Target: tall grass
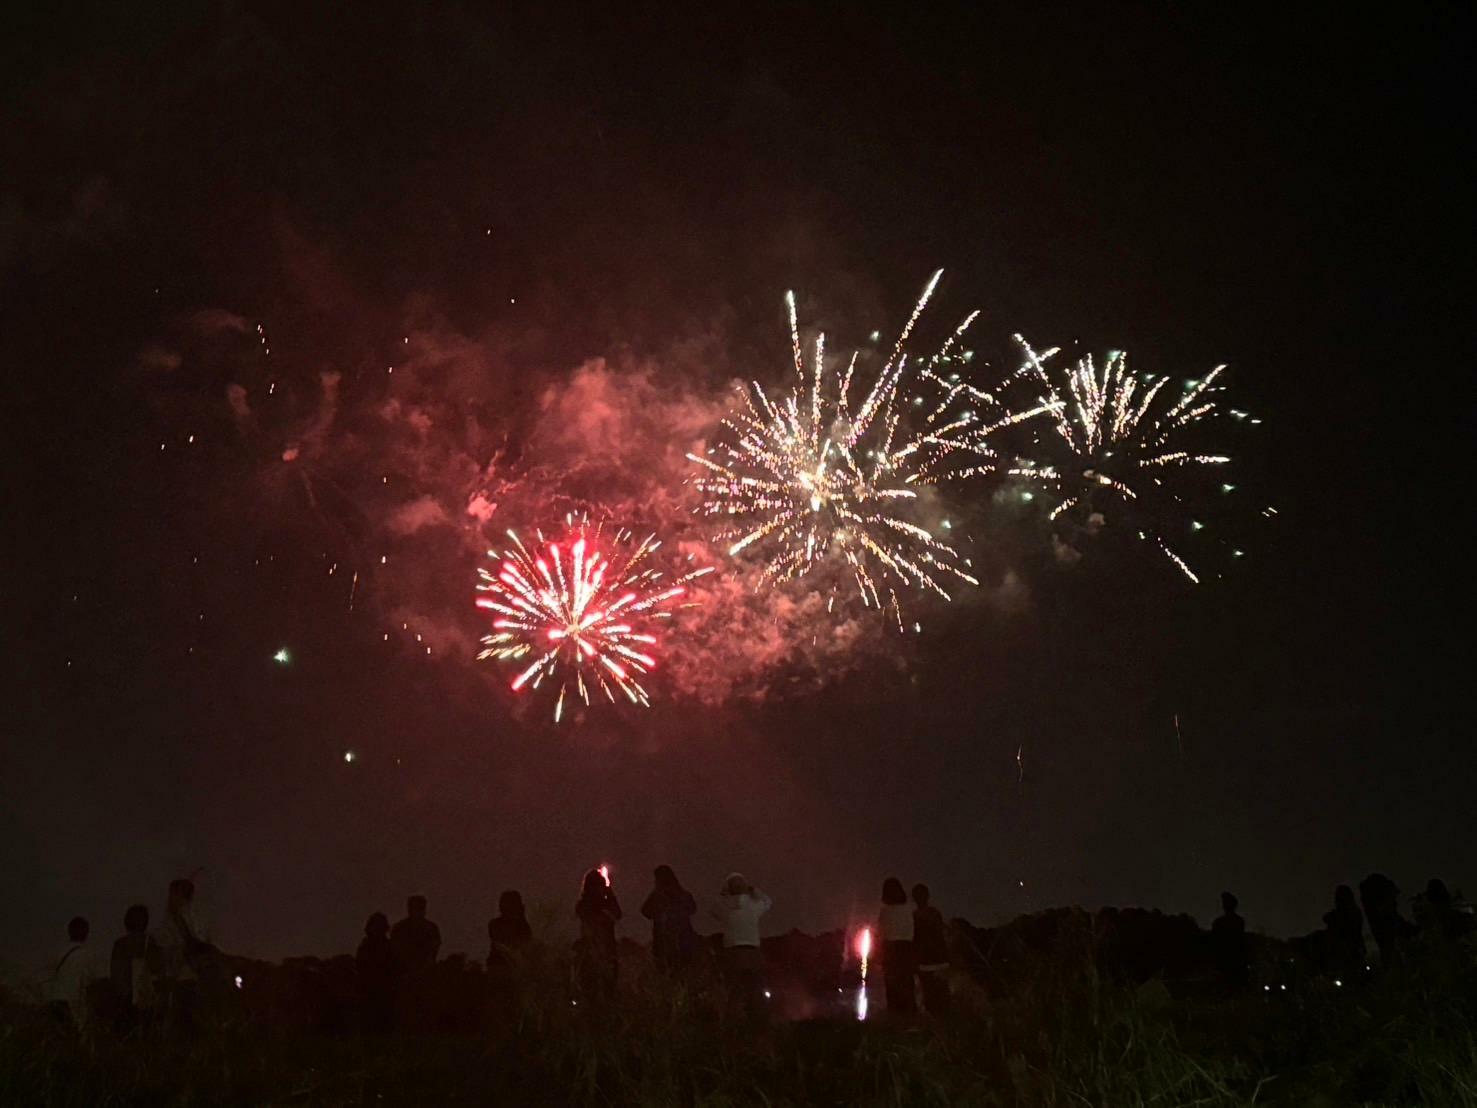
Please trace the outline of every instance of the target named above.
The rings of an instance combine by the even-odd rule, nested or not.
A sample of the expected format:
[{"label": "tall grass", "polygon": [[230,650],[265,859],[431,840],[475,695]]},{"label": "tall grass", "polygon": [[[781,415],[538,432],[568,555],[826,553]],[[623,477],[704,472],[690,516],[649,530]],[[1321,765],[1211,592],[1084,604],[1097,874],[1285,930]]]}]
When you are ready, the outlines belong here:
[{"label": "tall grass", "polygon": [[1472,982],[1466,973],[1416,974],[1343,991],[1315,981],[1292,991],[1199,1001],[1173,1000],[1162,986],[1136,987],[1104,981],[1087,961],[1068,958],[1041,964],[1008,997],[992,997],[958,981],[956,1013],[948,1021],[860,1022],[842,1017],[752,1022],[732,1009],[716,980],[671,981],[638,960],[628,960],[618,1000],[603,1012],[572,1003],[567,964],[558,958],[520,968],[518,1005],[488,1014],[474,1033],[371,1036],[284,1030],[231,1010],[218,1012],[187,1034],[163,1029],[130,1036],[74,1033],[32,1009],[9,1008],[0,1023],[0,1105],[430,1105],[448,1103],[713,1106],[742,1105],[1221,1106],[1250,1104],[1477,1104],[1477,1051]]}]

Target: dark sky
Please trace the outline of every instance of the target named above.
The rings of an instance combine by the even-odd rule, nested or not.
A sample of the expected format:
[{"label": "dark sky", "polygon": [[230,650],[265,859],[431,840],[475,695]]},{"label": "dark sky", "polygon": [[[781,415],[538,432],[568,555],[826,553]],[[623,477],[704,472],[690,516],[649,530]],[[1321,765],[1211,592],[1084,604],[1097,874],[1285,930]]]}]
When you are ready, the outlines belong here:
[{"label": "dark sky", "polygon": [[[702,894],[737,867],[776,895],[772,928],[824,929],[870,907],[883,875],[929,881],[945,911],[987,921],[1055,904],[1142,904],[1209,917],[1221,887],[1236,889],[1251,925],[1284,934],[1314,928],[1336,885],[1382,868],[1412,893],[1433,873],[1474,888],[1463,542],[1470,350],[1454,333],[1470,314],[1470,95],[1459,79],[1467,31],[1445,7],[1350,20],[1351,9],[1148,4],[1089,10],[1018,5],[833,18],[750,6],[721,14],[546,9],[537,19],[451,7],[171,4],[146,14],[109,6],[5,27],[0,162],[0,346],[7,386],[6,631],[10,714],[0,766],[0,952],[26,963],[79,911],[109,934],[131,901],[159,902],[169,878],[194,870],[227,948],[270,956],[350,949],[365,916],[423,890],[453,949],[475,950],[501,887],[567,912],[583,868],[607,860],[632,906],[662,860]],[[1041,522],[979,494],[964,506],[1004,603],[965,603],[939,613],[904,657],[816,667],[715,705],[670,697],[647,713],[607,712],[552,730],[459,649],[475,635],[467,525],[385,537],[404,505],[465,487],[467,458],[551,488],[577,468],[552,398],[603,357],[619,391],[646,380],[649,419],[670,417],[660,397],[716,396],[731,375],[783,380],[782,294],[795,287],[810,320],[850,336],[895,328],[936,266],[947,317],[982,307],[974,341],[985,362],[1006,365],[1013,331],[1072,350],[1129,349],[1138,368],[1186,376],[1226,361],[1231,401],[1264,421],[1233,444],[1247,557],[1197,587],[1106,542],[1070,569],[1052,563]],[[374,430],[382,405],[398,399],[438,419],[413,449]],[[609,479],[672,453],[624,418]],[[313,431],[324,371],[341,374],[332,429]],[[372,496],[347,475],[395,459]],[[227,401],[237,383],[253,398],[249,435]],[[308,452],[285,478],[280,451],[300,439]],[[357,569],[363,592],[347,611],[343,576]]]}]

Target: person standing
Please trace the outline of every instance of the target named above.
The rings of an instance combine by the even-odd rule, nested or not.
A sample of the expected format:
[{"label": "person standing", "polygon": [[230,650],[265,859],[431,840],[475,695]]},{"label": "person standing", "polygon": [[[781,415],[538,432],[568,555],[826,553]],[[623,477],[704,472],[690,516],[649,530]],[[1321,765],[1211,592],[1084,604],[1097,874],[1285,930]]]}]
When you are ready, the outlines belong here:
[{"label": "person standing", "polygon": [[500,894],[498,908],[499,914],[488,922],[489,951],[486,964],[490,974],[496,971],[506,971],[511,965],[510,955],[525,948],[532,940],[532,930],[526,916],[526,909],[520,892],[516,890],[505,890]]},{"label": "person standing", "polygon": [[1335,891],[1334,907],[1323,916],[1326,932],[1327,968],[1335,979],[1341,981],[1353,981],[1361,976],[1366,966],[1366,952],[1363,932],[1364,918],[1351,887],[1347,885],[1338,885]]},{"label": "person standing", "polygon": [[720,890],[719,906],[714,913],[721,922],[723,929],[723,970],[728,983],[731,1003],[737,1003],[751,1018],[763,1012],[763,963],[760,942],[760,919],[772,906],[772,898],[756,888],[740,873],[734,872],[727,877]]},{"label": "person standing", "polygon": [[89,985],[97,978],[97,968],[93,955],[93,948],[89,945],[90,925],[84,917],[74,917],[67,926],[68,942],[59,955],[52,963],[46,983],[46,998],[66,1019],[79,1028],[86,1025],[89,1012],[87,992]]},{"label": "person standing", "polygon": [[930,904],[930,891],[927,885],[918,883],[912,889],[915,953],[924,1008],[930,1015],[941,1016],[949,1011],[950,995],[947,974],[949,963],[949,954],[944,921],[940,910]]},{"label": "person standing", "polygon": [[361,1025],[364,1030],[372,1032],[387,1032],[394,1023],[394,991],[395,969],[390,940],[390,925],[385,912],[374,912],[367,918],[363,937],[356,951],[355,964],[363,1007]]},{"label": "person standing", "polygon": [[613,999],[618,981],[618,949],[616,937],[616,925],[623,913],[607,877],[598,869],[592,869],[585,875],[575,913],[580,925],[580,937],[577,949],[578,987],[592,1006],[601,1005]]},{"label": "person standing", "polygon": [[697,944],[697,935],[690,920],[696,911],[696,903],[692,894],[683,887],[670,865],[659,865],[654,872],[654,887],[641,907],[642,914],[652,922],[652,954],[658,966],[668,971],[680,970],[687,965]]},{"label": "person standing", "polygon": [[884,983],[888,1011],[894,1013],[911,1013],[916,1011],[914,988],[915,961],[914,952],[914,917],[902,884],[896,877],[888,877],[882,886],[882,902],[878,918],[878,933],[881,939]]},{"label": "person standing", "polygon": [[397,972],[404,975],[415,975],[429,970],[435,965],[441,943],[439,927],[427,918],[427,898],[423,895],[414,895],[407,898],[407,916],[394,925],[389,934],[390,955]]},{"label": "person standing", "polygon": [[150,1017],[158,1004],[157,980],[163,971],[163,953],[149,932],[150,913],[146,905],[136,904],[127,909],[124,919],[124,935],[114,941],[110,954],[110,976],[113,993],[120,1007],[120,1023],[127,1027],[138,1025]]},{"label": "person standing", "polygon": [[1222,892],[1220,897],[1223,913],[1212,923],[1211,938],[1218,974],[1227,986],[1237,989],[1245,987],[1249,983],[1250,970],[1245,921],[1237,912],[1239,902],[1232,892]]}]

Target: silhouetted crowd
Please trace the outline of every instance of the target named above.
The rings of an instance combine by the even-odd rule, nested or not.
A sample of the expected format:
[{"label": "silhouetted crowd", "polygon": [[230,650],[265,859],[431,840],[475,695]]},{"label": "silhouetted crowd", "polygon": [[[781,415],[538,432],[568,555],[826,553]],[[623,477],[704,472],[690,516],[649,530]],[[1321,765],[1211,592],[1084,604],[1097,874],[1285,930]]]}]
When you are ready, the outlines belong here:
[{"label": "silhouetted crowd", "polygon": [[[57,1015],[79,1026],[95,1025],[125,1031],[162,1022],[186,1028],[242,986],[238,962],[213,945],[196,918],[194,882],[183,878],[170,883],[163,918],[155,924],[146,905],[131,905],[104,962],[85,918],[70,920],[67,944],[48,971],[46,994]],[[963,974],[989,986],[1015,949],[1051,949],[1054,913],[1025,918],[995,932],[991,943],[963,920],[946,921],[924,884],[913,885],[910,897],[899,878],[885,879],[875,920],[839,935],[839,957],[859,991],[858,1014],[865,1014],[868,968],[880,968],[887,1012],[945,1017],[951,1009],[951,978]],[[1285,944],[1304,971],[1342,985],[1373,973],[1455,958],[1470,960],[1477,933],[1472,909],[1435,877],[1411,903],[1411,920],[1402,915],[1399,888],[1386,876],[1375,872],[1354,888],[1338,885],[1321,930]],[[761,921],[773,902],[741,873],[728,874],[709,911],[718,933],[703,937],[694,925],[699,903],[669,865],[657,866],[640,914],[651,923],[649,957],[657,973],[698,984],[720,983],[731,1011],[750,1019],[762,1019],[767,1011],[766,971],[776,960],[796,957],[794,944],[781,952],[778,939],[761,941]],[[370,1032],[420,1026],[441,954],[442,936],[423,895],[408,897],[405,916],[392,926],[385,912],[371,914],[353,959],[357,1027]],[[623,911],[604,867],[585,873],[573,914],[579,930],[568,960],[570,1003],[598,1012],[617,1001],[622,954],[617,934]],[[535,936],[520,892],[507,889],[487,926],[488,946],[481,986],[496,1008],[516,1010],[524,968],[552,961]],[[1259,978],[1270,992],[1274,971],[1260,969],[1253,945],[1266,939],[1249,935],[1235,895],[1226,891],[1208,935],[1208,969],[1219,987],[1229,992],[1248,989]],[[1150,913],[1104,909],[1093,926],[1097,944],[1125,965],[1135,960],[1121,940],[1137,918],[1139,934],[1168,948],[1193,946],[1200,929],[1158,931],[1141,926]],[[1138,961],[1140,976],[1185,976],[1186,952],[1175,968],[1173,950],[1162,950]],[[1365,944],[1366,923],[1375,953]]]}]

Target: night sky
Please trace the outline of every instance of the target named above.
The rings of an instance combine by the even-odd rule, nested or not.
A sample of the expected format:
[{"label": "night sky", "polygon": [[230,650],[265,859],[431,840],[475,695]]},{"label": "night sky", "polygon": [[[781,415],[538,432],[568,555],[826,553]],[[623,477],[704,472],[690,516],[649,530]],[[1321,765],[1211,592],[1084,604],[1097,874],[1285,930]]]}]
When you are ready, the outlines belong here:
[{"label": "night sky", "polygon": [[[0,961],[29,965],[79,912],[110,936],[134,900],[159,905],[169,879],[193,871],[223,947],[264,956],[351,950],[366,915],[424,891],[452,949],[480,953],[499,889],[515,886],[566,923],[583,869],[607,861],[630,911],[663,861],[703,897],[737,867],[775,896],[770,929],[827,929],[870,909],[884,875],[930,882],[944,911],[987,923],[1062,903],[1156,906],[1209,919],[1222,887],[1237,891],[1250,926],[1285,935],[1315,928],[1335,886],[1381,868],[1410,894],[1434,874],[1477,893],[1472,822],[1464,456],[1473,438],[1469,355],[1472,133],[1455,15],[1405,8],[1356,25],[1350,10],[1161,4],[1037,12],[1029,4],[863,17],[568,9],[533,19],[450,6],[178,5],[6,17],[0,130],[0,345],[5,381],[7,723],[0,758]],[[1124,348],[1144,371],[1191,377],[1228,362],[1227,401],[1263,421],[1227,434],[1237,489],[1213,507],[1245,558],[1207,556],[1198,588],[1136,544],[1090,543],[1071,566],[1053,558],[1043,515],[988,482],[950,497],[982,567],[982,588],[953,606],[917,602],[924,634],[905,639],[858,618],[784,621],[741,587],[703,613],[702,643],[739,642],[731,657],[693,648],[649,711],[598,709],[556,728],[473,652],[483,624],[470,604],[481,533],[598,501],[692,543],[702,532],[682,501],[683,453],[712,432],[734,378],[786,379],[785,289],[839,348],[897,331],[929,273],[948,270],[925,325],[935,339],[973,307],[979,373],[1013,368],[1012,332],[1070,354]]]}]

